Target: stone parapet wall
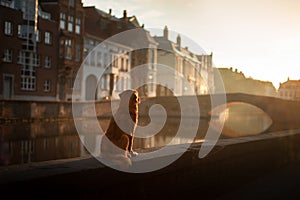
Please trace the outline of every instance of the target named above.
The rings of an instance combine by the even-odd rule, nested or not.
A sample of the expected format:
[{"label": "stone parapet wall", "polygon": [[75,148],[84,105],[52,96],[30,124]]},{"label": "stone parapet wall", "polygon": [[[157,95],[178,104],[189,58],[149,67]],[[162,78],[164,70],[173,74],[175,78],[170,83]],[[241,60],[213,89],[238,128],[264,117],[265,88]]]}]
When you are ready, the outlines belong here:
[{"label": "stone parapet wall", "polygon": [[[90,117],[107,118],[111,117],[112,110],[118,106],[119,101],[114,99],[112,103],[110,100],[83,102],[75,102],[76,108],[74,112],[72,110],[73,102],[41,101],[24,101],[0,100],[0,121],[6,120],[39,119],[55,119],[79,117]],[[218,106],[225,102],[217,100],[221,98],[225,96],[221,94],[215,94],[213,95],[203,95],[197,96],[196,105],[192,102],[196,99],[192,96],[173,97],[171,96],[147,98],[143,99],[139,107],[139,113],[140,117],[148,117],[149,113],[154,116],[161,116],[163,112],[157,109],[149,109],[154,105],[161,105],[168,117],[199,117],[206,120],[210,120],[211,100],[213,97],[216,105],[213,106]],[[239,93],[234,94],[226,94],[227,103],[234,102],[241,102],[250,104],[256,106],[269,115],[273,122],[273,123],[267,132],[300,128],[299,118],[300,108],[300,102],[286,100],[270,97],[250,95]]]},{"label": "stone parapet wall", "polygon": [[[1,113],[0,119],[5,120],[11,120],[34,119],[48,119],[73,118],[72,106],[72,102],[38,101],[24,101],[12,100],[14,101],[6,100],[0,100],[0,115]],[[76,111],[74,113],[74,117],[90,117],[94,116],[92,110],[96,107],[96,115],[100,117],[106,117],[111,116],[111,110],[110,101],[99,101],[94,104],[90,102],[78,102]]]}]

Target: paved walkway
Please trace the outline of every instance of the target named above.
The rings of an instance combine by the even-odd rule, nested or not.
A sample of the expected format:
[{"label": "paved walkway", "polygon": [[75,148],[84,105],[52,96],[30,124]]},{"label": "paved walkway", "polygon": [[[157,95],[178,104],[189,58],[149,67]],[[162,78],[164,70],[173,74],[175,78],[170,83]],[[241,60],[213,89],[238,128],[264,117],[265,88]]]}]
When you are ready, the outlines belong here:
[{"label": "paved walkway", "polygon": [[223,195],[223,196],[219,197],[220,200],[231,199],[300,199],[300,160],[290,165],[279,170],[276,170],[271,173],[266,175],[251,182],[235,190]]}]

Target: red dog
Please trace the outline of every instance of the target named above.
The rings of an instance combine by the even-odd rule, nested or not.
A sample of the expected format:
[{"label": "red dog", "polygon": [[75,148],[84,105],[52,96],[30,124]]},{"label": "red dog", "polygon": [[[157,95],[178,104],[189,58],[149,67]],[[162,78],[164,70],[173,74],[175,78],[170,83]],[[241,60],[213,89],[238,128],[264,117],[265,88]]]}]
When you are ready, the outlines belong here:
[{"label": "red dog", "polygon": [[111,119],[107,130],[102,140],[101,149],[101,154],[105,157],[112,159],[119,160],[119,162],[122,162],[121,157],[123,158],[123,165],[125,160],[131,166],[131,161],[127,158],[133,155],[137,155],[137,153],[133,151],[134,132],[137,125],[138,119],[138,105],[140,101],[137,90],[127,90],[119,94],[120,98],[120,103],[119,107],[117,111]]}]

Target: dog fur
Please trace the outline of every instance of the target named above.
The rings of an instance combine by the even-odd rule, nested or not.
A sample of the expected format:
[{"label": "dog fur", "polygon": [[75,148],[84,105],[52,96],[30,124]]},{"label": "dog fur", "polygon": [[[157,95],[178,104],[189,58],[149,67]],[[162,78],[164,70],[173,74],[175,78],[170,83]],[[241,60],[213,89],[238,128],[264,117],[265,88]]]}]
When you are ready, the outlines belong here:
[{"label": "dog fur", "polygon": [[101,152],[102,156],[107,158],[111,161],[115,160],[117,164],[121,164],[126,166],[131,165],[131,161],[129,158],[133,155],[138,155],[133,150],[134,133],[138,122],[138,105],[140,101],[137,90],[126,90],[120,94],[120,104],[118,109],[114,115],[111,119],[108,127],[102,140],[101,148]]}]

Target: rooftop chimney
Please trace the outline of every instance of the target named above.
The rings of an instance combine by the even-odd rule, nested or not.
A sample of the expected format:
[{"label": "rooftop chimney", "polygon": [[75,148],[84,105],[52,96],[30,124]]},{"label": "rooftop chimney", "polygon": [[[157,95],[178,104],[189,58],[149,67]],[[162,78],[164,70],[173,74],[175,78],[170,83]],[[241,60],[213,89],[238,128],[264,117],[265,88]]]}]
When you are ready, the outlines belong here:
[{"label": "rooftop chimney", "polygon": [[112,15],[112,9],[110,7],[109,11],[109,15]]},{"label": "rooftop chimney", "polygon": [[125,9],[123,12],[123,18],[127,18],[127,11]]},{"label": "rooftop chimney", "polygon": [[181,48],[181,38],[179,34],[178,34],[177,38],[177,42],[178,48]]},{"label": "rooftop chimney", "polygon": [[166,25],[164,28],[164,34],[163,35],[165,39],[168,39],[168,29]]}]

